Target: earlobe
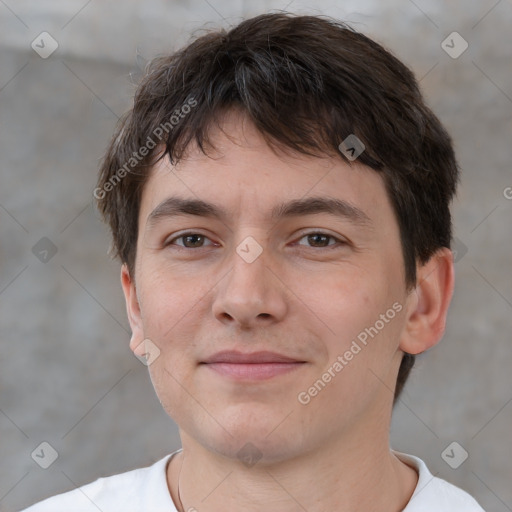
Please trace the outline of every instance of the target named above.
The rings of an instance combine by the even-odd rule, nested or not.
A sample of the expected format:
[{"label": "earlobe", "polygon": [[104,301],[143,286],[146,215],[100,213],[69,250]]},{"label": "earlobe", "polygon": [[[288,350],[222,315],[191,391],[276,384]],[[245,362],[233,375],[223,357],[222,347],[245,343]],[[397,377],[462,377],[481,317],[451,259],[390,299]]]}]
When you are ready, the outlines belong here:
[{"label": "earlobe", "polygon": [[126,264],[123,264],[121,270],[121,282],[125,299],[128,318],[132,332],[130,343],[130,349],[134,352],[136,352],[137,347],[140,347],[144,339],[141,312],[134,281],[131,276],[128,268]]},{"label": "earlobe", "polygon": [[408,299],[407,316],[400,342],[400,347],[402,351],[412,354],[418,354],[429,349],[439,342],[445,330],[447,312],[453,294],[454,282],[453,253],[447,248],[441,248],[423,265],[417,267],[417,283],[415,289],[411,291]]}]

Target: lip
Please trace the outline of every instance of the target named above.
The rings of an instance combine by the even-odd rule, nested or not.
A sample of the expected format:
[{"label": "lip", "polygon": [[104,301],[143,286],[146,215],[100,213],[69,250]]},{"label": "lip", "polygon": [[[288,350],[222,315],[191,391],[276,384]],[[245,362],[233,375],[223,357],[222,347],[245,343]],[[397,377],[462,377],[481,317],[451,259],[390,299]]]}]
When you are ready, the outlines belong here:
[{"label": "lip", "polygon": [[301,367],[306,362],[295,359],[273,352],[264,351],[249,353],[243,353],[236,351],[223,351],[215,354],[201,364],[221,375],[228,378],[236,380],[263,380],[268,379],[289,373]]},{"label": "lip", "polygon": [[249,353],[244,353],[237,351],[226,350],[217,353],[211,356],[201,363],[208,364],[217,363],[240,364],[253,364],[276,363],[296,363],[305,362],[281,354],[268,351],[261,351]]}]

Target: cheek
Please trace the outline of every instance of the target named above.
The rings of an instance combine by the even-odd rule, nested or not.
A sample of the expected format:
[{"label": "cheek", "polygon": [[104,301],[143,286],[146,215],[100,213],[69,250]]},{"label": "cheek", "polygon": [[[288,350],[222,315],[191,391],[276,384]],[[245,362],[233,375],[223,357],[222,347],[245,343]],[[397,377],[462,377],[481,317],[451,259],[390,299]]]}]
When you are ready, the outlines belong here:
[{"label": "cheek", "polygon": [[194,320],[204,313],[201,309],[205,292],[188,279],[179,279],[162,272],[154,272],[144,277],[144,288],[141,292],[140,303],[145,336],[154,342],[160,350],[159,356],[149,367],[149,373],[158,398],[168,414],[175,419],[180,419],[183,412],[191,407],[187,393],[183,393],[183,387],[191,389],[190,378],[194,371],[197,357],[196,351],[197,335],[200,323]]},{"label": "cheek", "polygon": [[347,364],[362,371],[388,364],[398,345],[404,308],[400,301],[401,293],[389,282],[378,278],[385,273],[373,272],[371,276],[364,270],[352,268],[350,272],[331,273],[329,277],[316,280],[316,288],[309,280],[303,283],[303,292],[308,298],[308,304],[328,328],[325,342],[329,359],[328,368],[341,356],[347,360]]},{"label": "cheek", "polygon": [[178,328],[183,319],[199,306],[208,290],[198,284],[200,280],[197,276],[183,276],[164,269],[141,274],[140,282],[144,285],[139,291],[139,299],[143,323],[148,337],[152,334],[160,337],[166,333]]},{"label": "cheek", "polygon": [[324,322],[333,336],[340,341],[347,340],[357,334],[359,330],[367,326],[370,321],[374,322],[376,313],[380,308],[384,298],[378,295],[378,291],[381,284],[370,278],[358,269],[351,268],[346,271],[340,272],[329,272],[322,276],[316,275],[314,279],[302,280],[299,296],[307,298],[305,302],[309,309],[317,314],[320,319]]},{"label": "cheek", "polygon": [[141,311],[145,337],[150,339],[160,350],[159,356],[149,367],[150,376],[156,391],[164,407],[174,406],[176,400],[169,397],[177,397],[183,395],[179,384],[187,385],[188,380],[193,372],[197,361],[197,347],[198,333],[201,323],[197,321],[198,316],[203,316],[205,312],[200,309],[204,307],[205,301],[201,301],[205,293],[185,281],[176,280],[170,280],[156,273],[144,282],[145,286],[140,298]]}]

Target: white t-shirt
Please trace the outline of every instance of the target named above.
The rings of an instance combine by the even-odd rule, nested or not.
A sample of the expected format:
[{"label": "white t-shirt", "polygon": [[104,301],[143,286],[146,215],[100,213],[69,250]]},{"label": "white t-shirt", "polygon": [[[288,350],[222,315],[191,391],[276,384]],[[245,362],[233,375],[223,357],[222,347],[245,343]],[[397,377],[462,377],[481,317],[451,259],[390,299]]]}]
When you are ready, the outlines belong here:
[{"label": "white t-shirt", "polygon": [[[181,449],[166,456],[151,466],[100,479],[71,491],[51,497],[26,509],[21,512],[96,512],[100,511],[105,512],[178,512],[167,487],[166,472],[167,463],[172,456],[182,450]],[[398,452],[392,452],[401,460],[416,469],[419,475],[417,486],[408,504],[402,512],[484,512],[475,500],[463,490],[443,480],[432,475],[423,461],[416,457]]]}]

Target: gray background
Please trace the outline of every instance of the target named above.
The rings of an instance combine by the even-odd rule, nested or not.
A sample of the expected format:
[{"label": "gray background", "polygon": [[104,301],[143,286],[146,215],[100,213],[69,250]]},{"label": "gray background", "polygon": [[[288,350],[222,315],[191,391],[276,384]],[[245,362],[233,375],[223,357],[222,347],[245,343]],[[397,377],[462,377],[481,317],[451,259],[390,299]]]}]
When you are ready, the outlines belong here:
[{"label": "gray background", "polygon": [[[512,202],[503,193],[511,186],[512,70],[512,0],[448,1],[403,0],[309,1],[189,0],[162,1],[0,0],[0,325],[1,329],[0,374],[0,511],[13,510],[103,476],[150,464],[180,446],[176,426],[163,412],[152,388],[146,369],[128,350],[129,333],[119,281],[119,264],[108,258],[109,236],[91,202],[97,167],[118,117],[129,107],[135,84],[146,59],[183,45],[197,28],[233,25],[245,17],[274,9],[330,15],[351,22],[353,26],[384,44],[413,69],[429,102],[453,136],[464,177],[453,209],[458,252],[456,289],[444,341],[420,359],[395,414],[392,426],[392,447],[422,457],[434,473],[470,491],[488,511],[512,511],[512,408],[511,349],[512,286],[510,233]],[[29,45],[42,31],[48,31],[60,46],[48,59],[42,59]],[[470,456],[457,470],[449,467],[440,455],[453,440],[461,444]],[[35,463],[30,453],[45,440],[60,454],[46,471]],[[455,30],[469,43],[469,48],[455,60],[444,51],[440,43]],[[44,264],[31,249],[46,236],[58,251]],[[47,241],[38,250],[52,250]]]}]

